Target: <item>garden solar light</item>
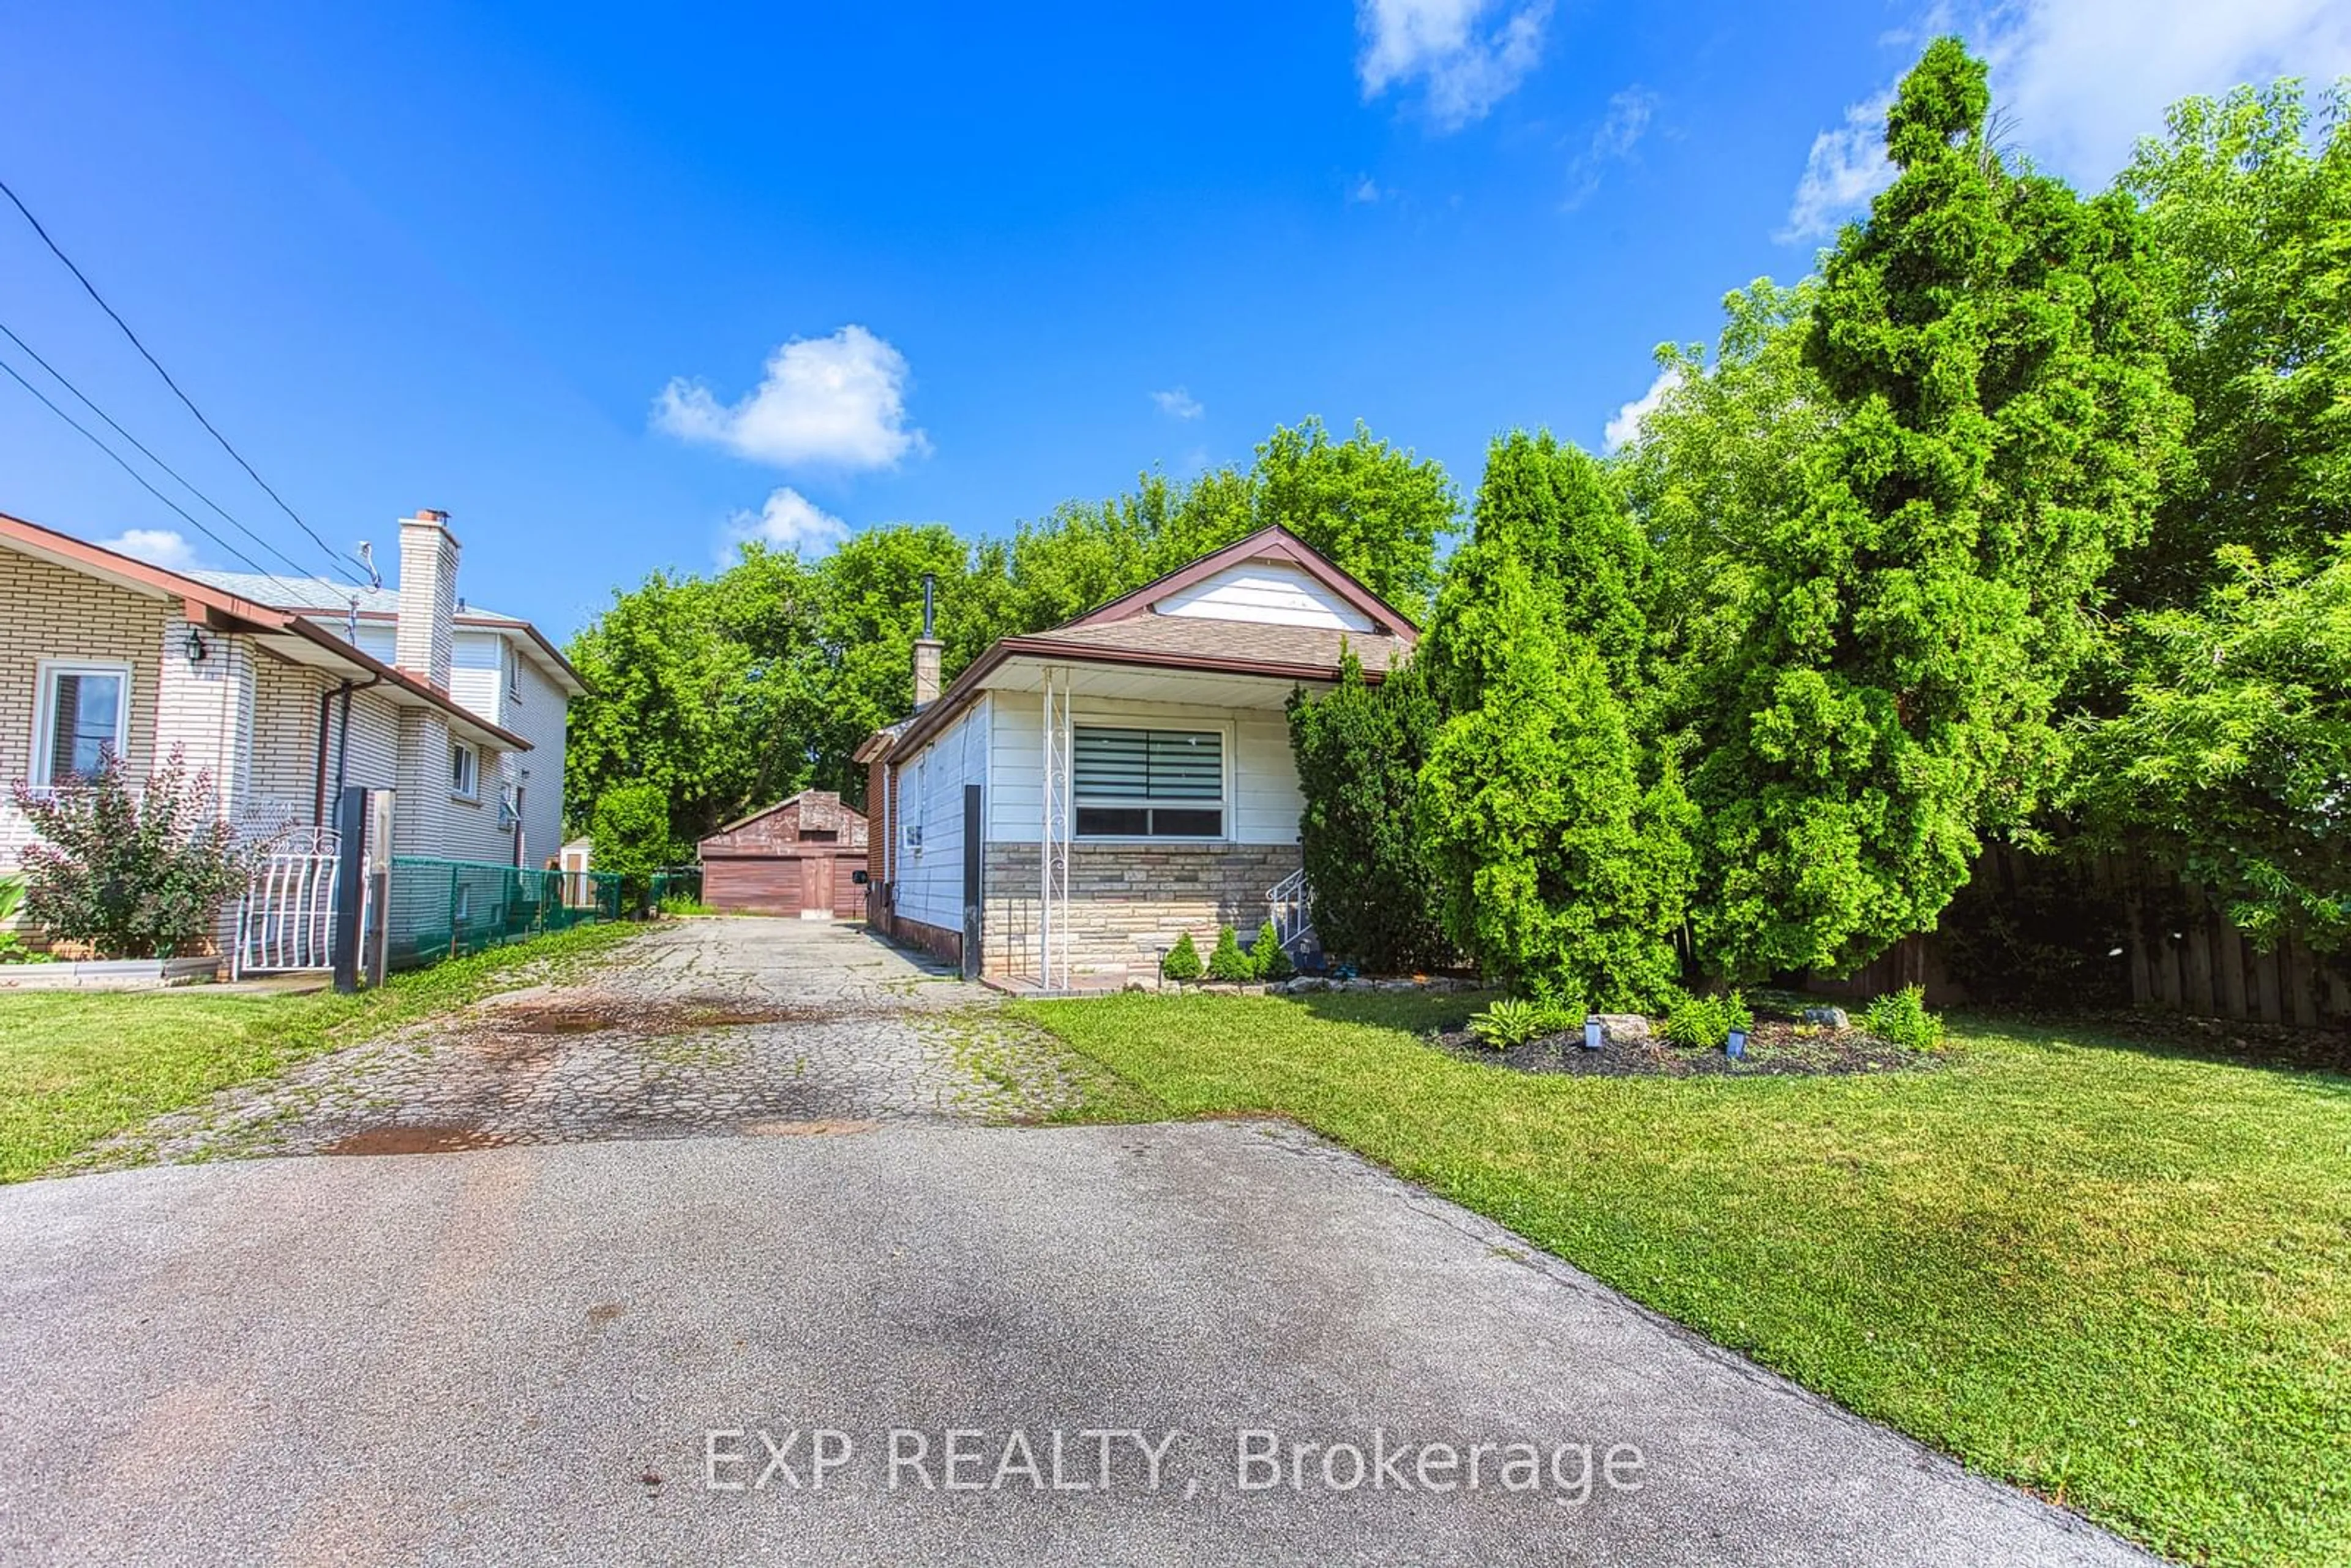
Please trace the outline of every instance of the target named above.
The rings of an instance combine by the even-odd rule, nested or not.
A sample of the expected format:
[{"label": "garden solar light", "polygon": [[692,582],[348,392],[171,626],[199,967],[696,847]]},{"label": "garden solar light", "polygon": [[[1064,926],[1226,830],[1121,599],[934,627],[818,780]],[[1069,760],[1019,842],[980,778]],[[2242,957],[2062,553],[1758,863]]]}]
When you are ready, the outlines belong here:
[{"label": "garden solar light", "polygon": [[1732,1028],[1728,1032],[1725,1047],[1727,1056],[1732,1059],[1745,1059],[1748,1033],[1745,1029]]},{"label": "garden solar light", "polygon": [[1583,1027],[1583,1048],[1590,1051],[1599,1051],[1604,1045],[1604,1027],[1598,1015],[1588,1015]]}]

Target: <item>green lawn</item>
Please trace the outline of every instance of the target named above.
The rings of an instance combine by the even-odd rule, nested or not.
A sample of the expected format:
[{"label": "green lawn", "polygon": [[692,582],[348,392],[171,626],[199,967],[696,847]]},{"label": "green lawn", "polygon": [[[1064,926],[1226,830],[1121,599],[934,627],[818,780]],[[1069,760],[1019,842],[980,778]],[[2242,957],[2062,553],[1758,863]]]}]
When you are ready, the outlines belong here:
[{"label": "green lawn", "polygon": [[513,981],[524,966],[569,963],[627,939],[641,926],[591,925],[455,960],[400,977],[378,990],[352,997],[221,994],[201,987],[135,993],[51,991],[0,995],[0,1183],[35,1176],[92,1143],[161,1113],[187,1106],[233,1084],[280,1072],[309,1055],[468,1001]]},{"label": "green lawn", "polygon": [[1290,1117],[1520,1232],[1627,1294],[1844,1404],[2177,1558],[2217,1563],[2351,1563],[2351,1079],[2213,1061],[2115,1038],[1961,1019],[1953,1052],[1936,1071],[1863,1077],[1634,1080],[1533,1076],[1444,1055],[1414,1031],[1466,1011],[1461,1001],[1366,996],[1135,998],[1026,1004],[1020,1009],[1176,1116],[1258,1112]]}]

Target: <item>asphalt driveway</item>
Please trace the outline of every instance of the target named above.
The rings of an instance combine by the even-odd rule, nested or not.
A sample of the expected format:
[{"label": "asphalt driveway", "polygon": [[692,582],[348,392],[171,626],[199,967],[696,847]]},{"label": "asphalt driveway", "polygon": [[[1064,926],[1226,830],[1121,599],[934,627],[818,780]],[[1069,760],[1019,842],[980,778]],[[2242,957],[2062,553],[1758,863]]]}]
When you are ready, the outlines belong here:
[{"label": "asphalt driveway", "polygon": [[1291,1128],[1241,1122],[1129,1127],[985,1127],[948,1113],[694,1136],[617,1134],[370,1158],[274,1158],[86,1175],[0,1192],[0,1561],[102,1563],[2124,1563],[2147,1560],[2069,1516],[1983,1479],[1659,1321],[1491,1225]]}]

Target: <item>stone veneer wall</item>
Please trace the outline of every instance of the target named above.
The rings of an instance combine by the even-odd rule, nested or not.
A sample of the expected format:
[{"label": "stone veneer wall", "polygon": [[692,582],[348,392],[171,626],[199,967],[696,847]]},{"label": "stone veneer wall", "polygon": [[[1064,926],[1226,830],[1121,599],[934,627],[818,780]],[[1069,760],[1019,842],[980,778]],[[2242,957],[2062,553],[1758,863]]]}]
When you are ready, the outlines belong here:
[{"label": "stone veneer wall", "polygon": [[[1234,925],[1246,946],[1268,916],[1267,893],[1303,863],[1298,845],[1215,843],[1080,843],[1071,846],[1070,865],[1071,966],[1073,978],[1132,978],[1155,985],[1159,956],[1188,930],[1205,958],[1223,925]],[[1034,844],[990,841],[984,852],[984,973],[989,976],[1035,975],[1040,849]]]}]

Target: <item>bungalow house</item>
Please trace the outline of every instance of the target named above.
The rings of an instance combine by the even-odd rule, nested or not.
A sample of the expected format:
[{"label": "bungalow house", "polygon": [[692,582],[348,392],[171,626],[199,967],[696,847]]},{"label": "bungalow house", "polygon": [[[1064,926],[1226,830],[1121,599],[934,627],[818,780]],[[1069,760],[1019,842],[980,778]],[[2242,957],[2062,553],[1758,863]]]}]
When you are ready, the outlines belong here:
[{"label": "bungalow house", "polygon": [[939,646],[928,624],[914,649],[914,714],[868,739],[855,755],[869,769],[870,918],[876,929],[1001,984],[1057,989],[1155,979],[1161,956],[1187,930],[1199,940],[1231,924],[1246,940],[1270,918],[1290,938],[1303,925],[1300,792],[1283,707],[1294,689],[1328,689],[1350,648],[1374,681],[1410,652],[1418,632],[1407,618],[1287,530],[1269,527],[1052,631],[999,640],[939,691]]},{"label": "bungalow house", "polygon": [[[468,606],[455,593],[459,547],[444,513],[424,511],[400,522],[397,588],[358,588],[327,580],[164,570],[21,519],[0,515],[0,779],[40,789],[96,768],[101,748],[112,748],[141,778],[179,747],[189,767],[212,774],[224,814],[255,843],[329,828],[341,785],[393,790],[392,852],[536,867],[559,852],[567,703],[586,689],[562,655],[528,622]],[[0,800],[0,873],[14,867],[31,833],[14,801]]]}]

